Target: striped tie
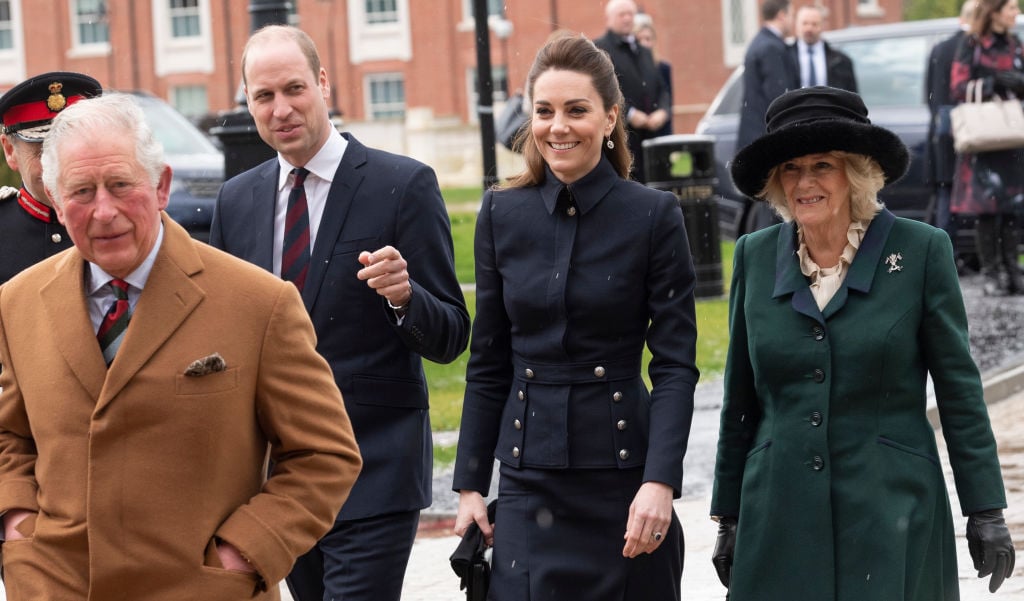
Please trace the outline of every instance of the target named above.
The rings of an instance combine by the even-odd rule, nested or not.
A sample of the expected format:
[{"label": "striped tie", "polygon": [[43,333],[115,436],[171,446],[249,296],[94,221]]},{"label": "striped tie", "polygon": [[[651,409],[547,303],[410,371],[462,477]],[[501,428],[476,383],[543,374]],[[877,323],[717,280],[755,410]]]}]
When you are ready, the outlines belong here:
[{"label": "striped tie", "polygon": [[104,316],[97,333],[99,344],[106,363],[108,367],[112,362],[123,339],[131,317],[131,311],[127,293],[129,284],[121,279],[112,279],[109,284],[114,294],[115,299]]},{"label": "striped tie", "polygon": [[282,252],[281,277],[286,280],[293,282],[301,293],[307,275],[310,259],[310,237],[308,213],[305,189],[303,183],[309,171],[301,167],[293,169],[294,179],[294,184],[289,196],[285,224]]}]

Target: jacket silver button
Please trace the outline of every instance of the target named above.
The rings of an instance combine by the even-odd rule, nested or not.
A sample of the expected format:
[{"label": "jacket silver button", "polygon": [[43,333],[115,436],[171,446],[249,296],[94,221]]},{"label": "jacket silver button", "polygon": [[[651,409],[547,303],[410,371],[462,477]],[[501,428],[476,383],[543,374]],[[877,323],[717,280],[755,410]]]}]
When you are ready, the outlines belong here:
[{"label": "jacket silver button", "polygon": [[821,413],[817,411],[813,411],[810,416],[810,421],[811,425],[817,427],[821,425],[823,420],[823,417]]},{"label": "jacket silver button", "polygon": [[573,217],[571,216],[575,216],[576,212],[576,208],[572,206],[570,206],[567,210],[566,212],[568,216]]},{"label": "jacket silver button", "polygon": [[623,449],[618,452],[619,459],[624,461],[628,459],[630,455],[630,453],[627,449]]},{"label": "jacket silver button", "polygon": [[522,423],[519,419],[515,419],[513,423],[514,428],[517,430],[521,430],[522,428]]},{"label": "jacket silver button", "polygon": [[533,370],[529,368],[526,368],[524,374],[525,372],[525,377],[528,379],[532,379],[535,375]]},{"label": "jacket silver button", "polygon": [[820,369],[815,369],[813,372],[813,377],[814,381],[818,383],[822,383],[825,379],[825,372]]},{"label": "jacket silver button", "polygon": [[821,471],[824,466],[824,462],[821,457],[816,455],[812,458],[811,467],[816,471]]},{"label": "jacket silver button", "polygon": [[514,446],[512,450],[512,456],[517,459],[520,455],[520,451],[519,447],[515,446]]},{"label": "jacket silver button", "polygon": [[613,393],[612,398],[614,402],[620,402],[622,399],[622,393],[617,391],[617,392]]},{"label": "jacket silver button", "polygon": [[606,372],[604,367],[602,366],[598,366],[594,368],[594,375],[599,378],[603,378],[604,377]]},{"label": "jacket silver button", "polygon": [[519,400],[521,400],[521,401],[525,399],[525,395],[524,391],[520,390],[517,395]]},{"label": "jacket silver button", "polygon": [[816,341],[822,341],[825,337],[825,329],[817,325],[812,328],[812,332],[813,336]]},{"label": "jacket silver button", "polygon": [[53,243],[59,243],[62,241],[62,237],[60,233],[55,233],[51,235],[51,239]]},{"label": "jacket silver button", "polygon": [[623,431],[627,429],[627,425],[628,425],[626,420],[619,420],[616,425],[617,429],[621,431]]}]

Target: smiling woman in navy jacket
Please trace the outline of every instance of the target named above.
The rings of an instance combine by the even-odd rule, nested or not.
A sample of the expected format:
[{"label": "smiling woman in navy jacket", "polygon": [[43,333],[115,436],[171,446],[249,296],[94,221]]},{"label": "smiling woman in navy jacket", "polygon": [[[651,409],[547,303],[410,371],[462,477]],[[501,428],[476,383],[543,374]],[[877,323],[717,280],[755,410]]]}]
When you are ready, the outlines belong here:
[{"label": "smiling woman in navy jacket", "polygon": [[[527,78],[533,113],[522,144],[528,168],[501,188],[486,192],[478,219],[475,243],[477,306],[453,489],[461,492],[456,532],[461,535],[474,520],[494,547],[490,600],[579,598],[591,601],[678,599],[682,564],[682,531],[671,504],[679,495],[698,372],[695,365],[694,271],[676,196],[626,180],[631,161],[621,118],[622,97],[610,59],[586,38],[555,33],[539,53]],[[495,525],[488,524],[483,496],[488,493],[495,456],[502,463]],[[649,393],[640,374],[644,343],[652,350]]]}]

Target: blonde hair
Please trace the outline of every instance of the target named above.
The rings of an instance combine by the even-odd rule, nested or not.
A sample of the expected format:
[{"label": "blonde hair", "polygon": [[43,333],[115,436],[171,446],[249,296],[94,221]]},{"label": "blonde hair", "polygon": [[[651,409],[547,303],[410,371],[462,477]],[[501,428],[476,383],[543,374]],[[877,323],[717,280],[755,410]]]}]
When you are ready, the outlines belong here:
[{"label": "blonde hair", "polygon": [[[855,221],[870,221],[885,206],[877,198],[877,193],[885,184],[884,172],[876,160],[866,155],[839,151],[829,151],[826,156],[842,161],[849,185],[851,218]],[[757,196],[765,199],[771,207],[785,222],[793,221],[793,216],[789,209],[784,190],[780,180],[781,163],[771,169],[765,185]]]}]

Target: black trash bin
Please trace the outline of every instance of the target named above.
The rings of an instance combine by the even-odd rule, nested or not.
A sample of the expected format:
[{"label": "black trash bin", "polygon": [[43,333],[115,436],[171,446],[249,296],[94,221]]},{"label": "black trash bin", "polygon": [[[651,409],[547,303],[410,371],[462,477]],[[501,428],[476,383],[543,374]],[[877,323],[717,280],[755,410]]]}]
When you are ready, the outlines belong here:
[{"label": "black trash bin", "polygon": [[643,146],[645,165],[645,178],[649,187],[674,192],[681,206],[697,279],[695,294],[698,298],[719,297],[724,294],[723,277],[717,202],[712,194],[715,182],[714,137],[702,135],[671,135],[645,140]]}]

